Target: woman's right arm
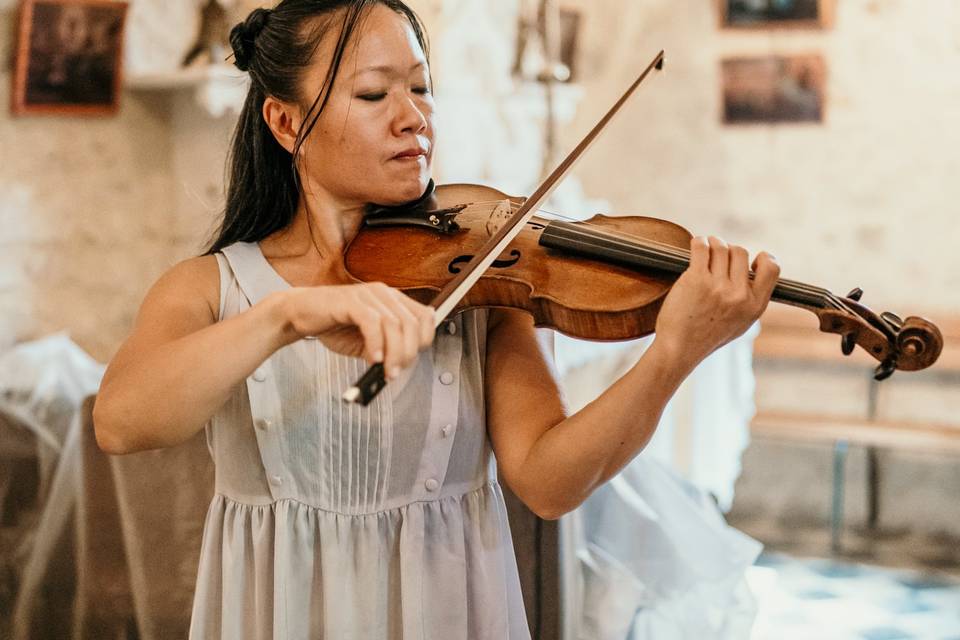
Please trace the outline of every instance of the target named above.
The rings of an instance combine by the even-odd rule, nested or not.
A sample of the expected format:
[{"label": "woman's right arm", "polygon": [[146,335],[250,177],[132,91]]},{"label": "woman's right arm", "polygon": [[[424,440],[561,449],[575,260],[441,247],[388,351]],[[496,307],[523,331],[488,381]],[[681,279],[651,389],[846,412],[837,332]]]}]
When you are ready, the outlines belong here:
[{"label": "woman's right arm", "polygon": [[272,294],[246,311],[219,322],[219,271],[215,256],[204,256],[182,262],[163,275],[145,297],[132,333],[107,367],[93,412],[97,442],[105,452],[119,454],[171,446],[184,442],[201,429],[242,381],[275,351],[306,336],[316,336],[328,346],[343,353],[366,356],[369,362],[383,360],[389,372],[408,365],[433,338],[433,309],[417,303],[400,292],[379,284],[340,285],[291,289]]}]

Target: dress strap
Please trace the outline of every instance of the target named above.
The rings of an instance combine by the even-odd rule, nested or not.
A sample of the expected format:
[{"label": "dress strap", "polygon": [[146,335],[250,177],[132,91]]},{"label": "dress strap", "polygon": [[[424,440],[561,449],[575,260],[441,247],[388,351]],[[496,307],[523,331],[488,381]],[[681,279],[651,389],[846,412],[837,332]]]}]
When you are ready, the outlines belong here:
[{"label": "dress strap", "polygon": [[214,254],[218,264],[220,280],[220,287],[218,321],[223,321],[225,317],[228,292],[232,283],[231,281],[235,279],[232,269],[223,253],[219,252]]},{"label": "dress strap", "polygon": [[[266,359],[246,380],[252,426],[273,501],[296,496],[294,480],[285,464],[281,446],[282,412],[281,395],[276,376],[276,353]],[[257,244],[244,242],[231,245],[223,249],[222,253],[242,294],[252,306],[270,294],[289,286],[269,264]]]},{"label": "dress strap", "polygon": [[262,300],[269,294],[289,288],[289,284],[280,277],[263,255],[257,242],[237,242],[221,250],[230,266],[241,290],[252,306]]}]

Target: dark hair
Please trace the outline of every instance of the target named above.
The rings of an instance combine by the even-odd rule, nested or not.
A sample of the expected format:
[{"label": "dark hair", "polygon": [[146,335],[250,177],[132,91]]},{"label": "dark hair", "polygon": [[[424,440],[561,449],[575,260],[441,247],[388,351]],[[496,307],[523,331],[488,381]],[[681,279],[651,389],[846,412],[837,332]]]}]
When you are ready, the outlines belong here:
[{"label": "dark hair", "polygon": [[[301,146],[314,127],[329,98],[330,90],[335,82],[346,46],[365,12],[379,3],[407,18],[426,56],[429,50],[422,21],[402,0],[283,0],[273,9],[255,9],[244,21],[233,28],[230,35],[236,66],[250,75],[251,83],[234,132],[227,163],[227,198],[222,221],[204,254],[210,255],[238,241],[256,242],[289,225],[293,220],[301,193],[296,164]],[[262,115],[263,104],[268,95],[285,102],[305,104],[307,97],[299,95],[300,80],[305,70],[310,66],[323,38],[338,21],[340,32],[331,64],[323,84],[307,112],[292,154],[277,142]]]}]

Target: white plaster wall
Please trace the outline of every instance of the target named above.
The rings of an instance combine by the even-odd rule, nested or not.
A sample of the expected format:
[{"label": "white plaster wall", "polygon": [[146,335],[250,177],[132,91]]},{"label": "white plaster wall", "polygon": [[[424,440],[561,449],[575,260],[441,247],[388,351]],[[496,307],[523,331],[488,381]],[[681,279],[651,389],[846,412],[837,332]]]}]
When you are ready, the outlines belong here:
[{"label": "white plaster wall", "polygon": [[[564,138],[569,148],[585,133],[661,48],[666,50],[665,71],[649,79],[576,170],[589,196],[609,198],[614,213],[652,215],[675,220],[697,234],[716,234],[756,251],[764,248],[777,255],[786,277],[821,285],[843,294],[856,285],[865,289],[864,302],[875,309],[940,317],[960,313],[960,180],[960,15],[960,3],[950,0],[838,0],[835,26],[830,30],[720,31],[712,0],[648,0],[644,2],[564,0],[584,12],[580,71],[586,99]],[[827,65],[826,108],[824,124],[725,126],[721,123],[720,62],[723,57],[820,52]],[[825,522],[829,512],[831,458],[830,447],[755,441],[745,456],[734,512],[767,515],[787,521]],[[959,534],[960,510],[948,487],[956,486],[956,457],[882,452],[881,526]],[[841,363],[838,337],[837,362],[813,366],[757,364],[757,404],[760,409],[800,410],[866,417],[869,373]],[[897,375],[880,385],[878,417],[960,425],[960,387],[956,376],[935,371]],[[859,522],[865,515],[863,449],[853,448],[848,469],[847,521]]]},{"label": "white plaster wall", "polygon": [[[786,276],[824,285],[842,293],[856,284],[864,288],[868,305],[905,312],[957,313],[960,278],[957,214],[960,129],[960,4],[954,0],[839,0],[836,24],[830,31],[728,32],[718,31],[712,0],[564,0],[584,10],[581,68],[583,99],[574,119],[562,129],[561,149],[572,147],[659,49],[667,49],[666,73],[653,77],[583,160],[576,173],[590,198],[610,200],[609,212],[666,216],[699,233],[716,233],[755,249],[764,248],[778,254]],[[11,117],[8,110],[15,1],[0,0],[0,152],[0,345],[64,329],[97,358],[107,360],[125,336],[147,287],[173,262],[198,252],[222,206],[223,161],[234,118],[211,118],[195,105],[189,93],[126,92],[117,118]],[[448,118],[441,140],[440,162],[451,178],[478,170],[508,191],[520,192],[530,170],[475,161],[475,139],[503,141],[504,156],[520,159],[535,128],[511,132],[509,120],[536,101],[507,98],[510,87],[481,77],[471,86],[470,62],[490,48],[501,57],[513,36],[444,46],[445,27],[476,3],[465,0],[419,0],[412,3],[426,21],[435,49],[434,70],[440,92],[456,110],[478,99],[489,131],[457,129],[457,117]],[[719,60],[726,55],[821,51],[829,66],[825,124],[725,127],[719,123]],[[195,29],[192,0],[133,0],[126,57],[132,72],[175,68]],[[853,416],[862,412],[866,379],[840,371],[821,381],[816,373],[773,369],[758,381],[761,402],[780,406],[813,401]],[[918,416],[933,420],[956,419],[956,382],[921,374],[895,377],[880,396],[880,413],[888,417]],[[798,475],[781,474],[798,492],[812,477],[823,479],[819,452],[806,465],[769,449],[753,459],[770,471],[796,467]],[[953,517],[946,500],[919,493],[914,498],[944,518]],[[757,506],[778,504],[761,475],[754,487]],[[506,0],[492,7],[508,17],[517,2]],[[902,465],[907,479],[926,467]],[[464,53],[447,59],[443,48]],[[905,481],[895,487],[923,491]],[[820,514],[820,502],[806,507]]]},{"label": "white plaster wall", "polygon": [[[148,288],[167,267],[202,250],[223,208],[224,163],[236,115],[213,117],[198,106],[190,89],[172,91],[123,91],[119,116],[106,118],[46,117],[13,118],[5,106],[0,109],[0,146],[4,158],[0,173],[0,347],[62,329],[99,360],[107,361],[130,330],[138,307]],[[126,75],[176,70],[197,29],[196,0],[132,0],[128,16],[125,50]],[[17,2],[0,0],[0,51],[5,52],[0,75],[0,106],[9,104]],[[415,0],[409,4],[421,15],[437,46],[445,21],[456,18],[456,4],[434,0]],[[258,1],[236,0],[237,20]],[[434,76],[442,79],[445,67],[438,61]]]},{"label": "white plaster wall", "polygon": [[[565,138],[570,146],[608,107],[660,48],[666,49],[665,72],[644,87],[578,169],[588,194],[611,199],[615,212],[648,214],[673,219],[696,233],[720,235],[755,250],[767,249],[779,257],[785,276],[826,286],[842,294],[857,285],[865,289],[867,305],[910,313],[915,309],[955,311],[960,307],[960,222],[960,153],[960,11],[956,0],[838,0],[835,25],[831,30],[720,31],[712,0],[648,0],[644,2],[569,0],[585,10],[582,80],[588,97]],[[764,125],[729,127],[720,124],[719,60],[726,56],[821,52],[827,63],[826,120],[822,125]]]},{"label": "white plaster wall", "polygon": [[9,111],[15,8],[14,1],[0,2],[0,51],[4,52],[0,74],[0,142],[3,160],[0,174],[0,345],[66,329],[79,344],[100,359],[105,359],[128,328],[145,288],[169,262],[178,238],[170,227],[175,205],[170,202],[170,142],[168,134],[169,110],[165,102],[147,102],[125,95],[119,116],[108,118],[48,117],[12,117]]},{"label": "white plaster wall", "polygon": [[[92,118],[58,116],[12,117],[8,109],[17,4],[12,0],[0,0],[0,49],[5,53],[0,77],[0,145],[4,160],[0,169],[0,346],[63,330],[99,360],[107,361],[130,330],[141,299],[157,277],[174,263],[199,252],[222,208],[224,159],[234,116],[213,118],[197,106],[190,91],[122,91],[120,112],[116,117]],[[130,4],[125,45],[126,75],[174,70],[193,40],[197,22],[195,0],[135,0]]]}]

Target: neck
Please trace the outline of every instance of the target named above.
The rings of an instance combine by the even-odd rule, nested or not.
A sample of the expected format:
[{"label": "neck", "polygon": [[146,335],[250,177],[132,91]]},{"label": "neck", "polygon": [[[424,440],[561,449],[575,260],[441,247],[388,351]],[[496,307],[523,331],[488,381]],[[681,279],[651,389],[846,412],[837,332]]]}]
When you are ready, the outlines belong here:
[{"label": "neck", "polygon": [[333,262],[342,263],[342,255],[362,224],[364,209],[363,205],[338,199],[324,190],[304,186],[295,215],[291,225],[278,234],[277,240],[292,253],[303,255],[314,253],[324,262]]}]

